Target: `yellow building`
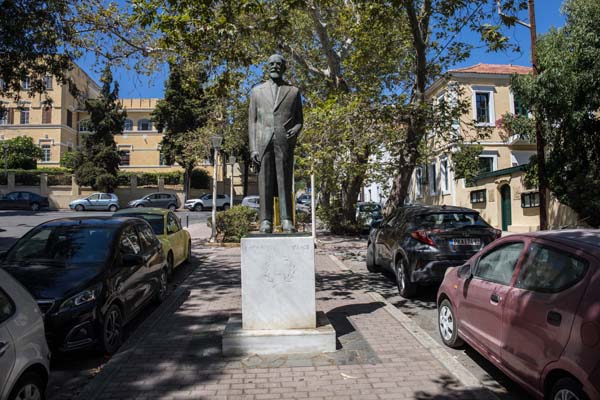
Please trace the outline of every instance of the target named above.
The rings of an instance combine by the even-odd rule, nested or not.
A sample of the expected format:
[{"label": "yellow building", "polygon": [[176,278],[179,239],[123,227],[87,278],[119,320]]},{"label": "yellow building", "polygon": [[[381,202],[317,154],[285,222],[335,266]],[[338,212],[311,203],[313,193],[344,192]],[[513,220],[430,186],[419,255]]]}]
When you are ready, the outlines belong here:
[{"label": "yellow building", "polygon": [[[431,142],[434,156],[424,165],[417,166],[413,174],[409,201],[419,204],[454,205],[476,209],[492,225],[505,231],[516,232],[534,231],[539,229],[539,192],[534,188],[527,188],[523,183],[524,168],[536,150],[535,143],[524,141],[517,136],[509,137],[500,129],[496,128],[496,122],[504,113],[525,113],[510,89],[510,79],[513,74],[528,74],[532,68],[511,65],[478,64],[470,67],[452,70],[444,77],[433,83],[426,92],[426,96],[435,103],[442,101],[451,102],[459,96],[471,106],[452,127],[453,131],[443,136],[459,135],[467,143],[477,141],[484,147],[480,157],[481,172],[474,180],[473,185],[467,185],[464,179],[454,179],[452,156],[457,146],[449,145],[447,140],[434,143],[432,135]],[[559,203],[548,195],[548,227],[555,228],[577,222],[577,215],[569,208]],[[476,127],[488,127],[490,134],[483,140],[477,140]]]}]

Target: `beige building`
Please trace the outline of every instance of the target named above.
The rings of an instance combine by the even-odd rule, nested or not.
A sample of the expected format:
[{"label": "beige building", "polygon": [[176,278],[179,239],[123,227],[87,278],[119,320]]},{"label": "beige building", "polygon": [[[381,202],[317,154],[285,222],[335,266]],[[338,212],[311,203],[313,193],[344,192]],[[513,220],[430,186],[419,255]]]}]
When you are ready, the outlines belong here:
[{"label": "beige building", "polygon": [[[454,205],[476,209],[492,225],[505,231],[516,232],[534,231],[539,229],[539,193],[536,188],[527,188],[523,183],[524,168],[536,150],[535,144],[522,140],[517,136],[508,137],[503,130],[496,127],[496,121],[506,113],[525,113],[510,89],[510,79],[513,74],[527,74],[532,70],[528,67],[505,65],[478,64],[470,67],[452,70],[444,77],[433,83],[425,95],[435,103],[442,101],[451,102],[459,96],[471,106],[445,137],[460,136],[467,143],[477,141],[483,146],[483,151],[479,156],[481,171],[471,184],[467,184],[464,179],[455,179],[452,158],[457,146],[450,145],[448,140],[435,142],[432,134],[431,143],[434,155],[426,163],[416,168],[411,182],[410,201],[419,204]],[[549,227],[554,228],[577,222],[577,215],[569,208],[560,204],[549,195],[548,218]],[[476,132],[479,127],[488,129],[489,136],[479,141]]]}]

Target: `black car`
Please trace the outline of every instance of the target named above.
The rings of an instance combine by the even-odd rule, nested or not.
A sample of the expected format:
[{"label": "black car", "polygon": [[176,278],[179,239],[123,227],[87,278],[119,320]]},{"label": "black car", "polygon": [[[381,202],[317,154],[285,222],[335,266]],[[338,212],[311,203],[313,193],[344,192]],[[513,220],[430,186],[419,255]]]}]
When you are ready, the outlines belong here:
[{"label": "black car", "polygon": [[167,291],[167,273],[165,260],[160,243],[147,222],[136,218],[86,217],[74,217],[46,222],[34,228],[21,238],[6,252],[0,254],[1,266],[27,288],[36,300],[44,316],[46,335],[51,349],[62,351],[76,350],[96,345],[109,354],[114,353],[122,342],[124,325],[151,300],[162,301]]},{"label": "black car", "polygon": [[180,207],[180,203],[179,199],[175,193],[158,192],[147,195],[142,198],[130,201],[127,205],[128,208],[136,207],[159,208],[165,208],[174,211]]},{"label": "black car", "polygon": [[22,209],[36,211],[40,210],[42,208],[49,208],[49,202],[48,198],[28,191],[15,191],[0,196],[0,209]]},{"label": "black car", "polygon": [[398,209],[375,225],[369,235],[367,253],[367,267],[370,272],[377,272],[385,268],[394,274],[400,294],[404,297],[411,297],[415,295],[419,284],[432,284],[441,282],[448,267],[461,265],[484,246],[500,237],[501,231],[493,228],[481,218],[478,212],[467,208],[448,206],[405,206]]}]

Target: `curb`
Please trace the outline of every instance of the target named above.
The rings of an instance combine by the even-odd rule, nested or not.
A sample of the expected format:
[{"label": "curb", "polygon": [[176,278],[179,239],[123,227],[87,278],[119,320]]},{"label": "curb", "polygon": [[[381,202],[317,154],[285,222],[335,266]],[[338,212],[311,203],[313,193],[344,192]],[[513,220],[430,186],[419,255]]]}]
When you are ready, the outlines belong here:
[{"label": "curb", "polygon": [[[404,313],[390,303],[382,296],[379,293],[373,292],[366,293],[375,301],[384,304],[384,309],[395,319],[425,348],[432,354],[435,359],[439,362],[467,389],[474,389],[478,390],[478,398],[489,400],[499,400],[499,397],[483,384],[469,371],[426,332],[413,321]],[[342,270],[345,272],[353,273],[341,260],[334,255],[328,254],[329,258]]]}]

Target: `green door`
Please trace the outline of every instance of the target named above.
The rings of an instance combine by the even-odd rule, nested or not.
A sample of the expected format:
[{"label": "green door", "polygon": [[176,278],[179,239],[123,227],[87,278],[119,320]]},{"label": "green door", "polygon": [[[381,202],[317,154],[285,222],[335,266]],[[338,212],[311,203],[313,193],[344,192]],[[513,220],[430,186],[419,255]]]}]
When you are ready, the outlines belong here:
[{"label": "green door", "polygon": [[500,188],[501,198],[502,225],[502,231],[508,231],[508,226],[512,224],[511,205],[511,191],[509,185],[505,185]]}]

